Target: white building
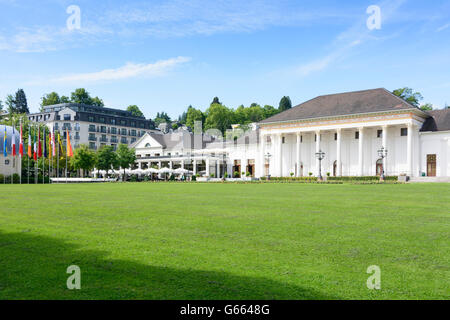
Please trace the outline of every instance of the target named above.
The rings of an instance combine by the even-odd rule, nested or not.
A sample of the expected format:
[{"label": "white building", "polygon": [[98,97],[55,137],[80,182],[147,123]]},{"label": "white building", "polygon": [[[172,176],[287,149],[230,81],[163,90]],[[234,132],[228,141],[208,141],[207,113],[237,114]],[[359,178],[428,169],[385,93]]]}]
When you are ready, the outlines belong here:
[{"label": "white building", "polygon": [[[425,112],[411,105],[384,89],[369,90],[320,96],[258,123],[257,128],[236,139],[231,139],[224,142],[207,135],[196,135],[187,132],[164,135],[147,134],[132,145],[136,150],[140,167],[153,164],[160,166],[189,166],[194,171],[208,176],[212,173],[217,177],[222,177],[225,172],[233,176],[242,174],[260,177],[269,175],[279,177],[318,175],[320,168],[323,175],[340,176],[371,176],[380,175],[384,169],[386,175],[407,175],[411,177],[431,176],[450,177],[450,109]],[[380,148],[387,150],[387,156],[381,160],[379,153]],[[315,155],[320,151],[324,152],[324,159],[320,162]]]}]

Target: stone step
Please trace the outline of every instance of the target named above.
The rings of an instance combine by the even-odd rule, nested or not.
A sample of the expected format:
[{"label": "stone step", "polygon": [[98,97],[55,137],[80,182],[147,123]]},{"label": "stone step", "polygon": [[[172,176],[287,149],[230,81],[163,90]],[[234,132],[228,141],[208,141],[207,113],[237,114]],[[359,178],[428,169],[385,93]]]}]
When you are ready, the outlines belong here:
[{"label": "stone step", "polygon": [[435,183],[450,183],[450,177],[412,177],[410,181],[411,182],[418,182]]}]

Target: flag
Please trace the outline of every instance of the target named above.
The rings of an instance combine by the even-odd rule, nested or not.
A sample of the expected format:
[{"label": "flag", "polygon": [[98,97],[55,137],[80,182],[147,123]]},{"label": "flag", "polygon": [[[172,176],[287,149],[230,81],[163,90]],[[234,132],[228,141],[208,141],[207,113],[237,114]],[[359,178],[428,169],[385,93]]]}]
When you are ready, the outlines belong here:
[{"label": "flag", "polygon": [[6,124],[4,127],[4,144],[3,148],[4,150],[3,149],[4,153],[4,157],[7,157],[7,137]]},{"label": "flag", "polygon": [[67,153],[67,157],[73,157],[73,152],[70,140],[70,138],[68,130],[66,130],[67,140],[66,139],[67,146],[66,144]]},{"label": "flag", "polygon": [[49,129],[49,138],[48,142],[49,150],[48,148],[49,152],[49,159],[53,158],[52,157],[52,133]]},{"label": "flag", "polygon": [[33,154],[33,158],[36,162],[37,158],[37,152],[36,137],[36,130],[34,130],[34,139]]},{"label": "flag", "polygon": [[13,125],[13,131],[11,141],[11,145],[12,155],[14,158],[17,154],[16,152],[15,137],[15,129]]},{"label": "flag", "polygon": [[58,142],[60,150],[60,156],[62,160],[63,156],[62,155],[64,154],[63,147],[60,136],[59,131],[58,134]]},{"label": "flag", "polygon": [[40,129],[38,126],[38,152],[37,156],[40,157],[42,157],[42,148],[40,134]]},{"label": "flag", "polygon": [[56,150],[55,135],[54,129],[53,128],[52,135],[52,150],[53,156],[56,156]]},{"label": "flag", "polygon": [[20,124],[20,136],[19,153],[22,158],[23,156],[23,137],[22,124]]},{"label": "flag", "polygon": [[31,158],[32,156],[32,152],[31,137],[31,127],[29,126],[28,144],[28,157]]},{"label": "flag", "polygon": [[43,157],[46,158],[47,156],[47,151],[46,136],[46,127],[44,127],[43,136]]}]

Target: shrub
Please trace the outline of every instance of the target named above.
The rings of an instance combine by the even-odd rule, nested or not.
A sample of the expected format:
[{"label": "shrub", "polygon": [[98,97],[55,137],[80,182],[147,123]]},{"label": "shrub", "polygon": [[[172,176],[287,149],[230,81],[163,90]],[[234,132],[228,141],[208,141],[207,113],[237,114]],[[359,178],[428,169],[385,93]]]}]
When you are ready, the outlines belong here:
[{"label": "shrub", "polygon": [[196,175],[193,175],[192,177],[192,181],[197,181],[197,179]]},{"label": "shrub", "polygon": [[308,173],[310,177],[314,174],[311,172]]},{"label": "shrub", "polygon": [[175,175],[171,174],[169,178],[169,181],[175,181]]},{"label": "shrub", "polygon": [[210,176],[211,178],[215,178],[215,174],[213,173],[211,173]]},{"label": "shrub", "polygon": [[20,183],[20,175],[16,173],[14,173],[13,176],[13,183],[18,184]]},{"label": "shrub", "polygon": [[246,177],[250,177],[251,176],[250,172],[246,172]]},{"label": "shrub", "polygon": [[138,180],[136,175],[131,175],[130,180],[132,182],[137,182],[137,180]]},{"label": "shrub", "polygon": [[[377,182],[381,179],[380,178],[379,176],[344,176],[340,177],[331,177],[327,180],[333,181],[352,182]],[[384,181],[398,181],[398,177],[396,176],[386,176]]]},{"label": "shrub", "polygon": [[235,178],[239,178],[240,174],[239,176],[239,172],[235,171],[234,174],[234,175]]}]

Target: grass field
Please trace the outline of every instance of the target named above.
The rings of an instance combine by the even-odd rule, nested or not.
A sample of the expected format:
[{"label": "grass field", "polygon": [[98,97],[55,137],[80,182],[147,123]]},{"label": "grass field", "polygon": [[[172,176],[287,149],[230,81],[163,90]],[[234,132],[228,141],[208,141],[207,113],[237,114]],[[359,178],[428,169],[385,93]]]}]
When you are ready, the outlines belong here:
[{"label": "grass field", "polygon": [[[450,299],[450,184],[375,185],[247,184],[116,183],[89,185],[28,185],[0,186],[0,299]],[[381,290],[367,290],[367,267],[376,264],[381,268]],[[68,265],[78,265],[81,269],[81,290],[67,290]]]}]

